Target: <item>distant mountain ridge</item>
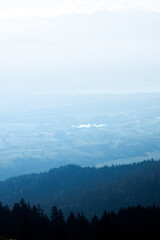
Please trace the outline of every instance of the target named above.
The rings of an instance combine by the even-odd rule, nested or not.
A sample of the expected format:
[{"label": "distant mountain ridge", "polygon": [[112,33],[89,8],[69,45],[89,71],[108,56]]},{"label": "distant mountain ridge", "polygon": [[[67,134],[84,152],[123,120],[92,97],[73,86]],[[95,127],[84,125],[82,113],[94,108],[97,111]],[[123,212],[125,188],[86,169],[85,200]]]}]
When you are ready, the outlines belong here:
[{"label": "distant mountain ridge", "polygon": [[49,213],[52,206],[55,205],[63,211],[66,217],[72,210],[74,213],[83,211],[88,217],[93,217],[94,214],[101,215],[105,209],[117,211],[121,207],[135,206],[135,205],[140,204],[143,206],[154,205],[160,206],[160,161],[151,160],[138,163],[108,167],[106,166],[101,168],[89,167],[84,168],[74,165],[70,165],[52,169],[48,172],[37,174],[24,175],[22,176],[11,178],[0,183],[0,202],[11,205],[24,197],[24,200],[34,204],[39,203],[44,210]]}]

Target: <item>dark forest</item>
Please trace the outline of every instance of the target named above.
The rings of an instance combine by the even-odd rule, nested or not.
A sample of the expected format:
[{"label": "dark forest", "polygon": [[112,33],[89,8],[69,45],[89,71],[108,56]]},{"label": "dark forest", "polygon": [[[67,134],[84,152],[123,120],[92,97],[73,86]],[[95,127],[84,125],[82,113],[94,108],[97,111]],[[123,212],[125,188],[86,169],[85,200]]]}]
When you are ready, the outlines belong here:
[{"label": "dark forest", "polygon": [[32,207],[22,199],[19,203],[15,203],[12,209],[7,206],[3,206],[0,203],[0,232],[1,240],[9,239],[26,240],[54,239],[59,240],[64,239],[68,240],[81,239],[93,239],[97,240],[110,239],[122,239],[126,240],[139,239],[159,239],[160,235],[160,208],[153,206],[144,208],[139,205],[135,207],[122,208],[116,213],[112,211],[105,211],[99,219],[96,215],[89,222],[84,214],[78,212],[75,216],[72,211],[65,221],[62,211],[55,206],[52,207],[50,217],[47,216],[39,206],[32,205]]},{"label": "dark forest", "polygon": [[33,205],[34,204],[40,204],[43,210],[49,215],[52,206],[56,206],[62,210],[65,217],[69,215],[71,211],[75,214],[78,212],[84,212],[87,218],[91,219],[95,214],[100,218],[105,210],[112,211],[118,211],[120,207],[125,208],[129,206],[135,206],[139,204],[144,207],[153,205],[154,203],[157,207],[160,203],[160,161],[155,161],[151,160],[133,164],[114,166],[109,167],[105,166],[100,168],[88,167],[83,168],[75,165],[70,165],[58,168],[51,169],[50,171],[39,174],[32,174],[11,178],[3,182],[0,182],[0,202],[5,205],[8,204],[11,208],[15,202],[19,202],[21,198]]}]

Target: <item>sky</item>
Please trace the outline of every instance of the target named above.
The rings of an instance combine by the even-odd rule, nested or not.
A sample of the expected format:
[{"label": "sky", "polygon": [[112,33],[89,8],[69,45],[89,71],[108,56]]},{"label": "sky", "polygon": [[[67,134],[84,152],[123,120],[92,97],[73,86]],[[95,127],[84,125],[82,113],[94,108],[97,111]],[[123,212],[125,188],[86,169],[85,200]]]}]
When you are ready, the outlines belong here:
[{"label": "sky", "polygon": [[7,96],[14,94],[41,93],[52,93],[67,92],[71,93],[84,92],[105,93],[142,92],[160,92],[160,14],[160,1],[156,0],[76,0],[4,0],[0,0],[0,94]]},{"label": "sky", "polygon": [[125,11],[132,10],[142,10],[150,12],[160,12],[160,4],[159,0],[102,0],[44,0],[6,0],[1,0],[0,3],[1,8],[0,9],[0,17],[5,19],[10,18],[10,19],[14,18],[37,17],[53,17],[66,14],[77,13],[85,13],[90,14],[94,12],[106,10],[114,12],[125,10]]}]

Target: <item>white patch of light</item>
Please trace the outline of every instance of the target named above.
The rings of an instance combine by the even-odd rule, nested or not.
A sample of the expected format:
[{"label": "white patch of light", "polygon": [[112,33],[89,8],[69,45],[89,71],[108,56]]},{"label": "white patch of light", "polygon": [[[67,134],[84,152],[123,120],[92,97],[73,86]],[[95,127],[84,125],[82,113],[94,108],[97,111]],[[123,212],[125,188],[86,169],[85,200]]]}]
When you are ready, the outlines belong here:
[{"label": "white patch of light", "polygon": [[88,128],[95,127],[96,128],[105,127],[108,125],[106,124],[102,124],[98,125],[94,124],[83,124],[79,125],[76,125],[78,126],[72,125],[72,128]]}]

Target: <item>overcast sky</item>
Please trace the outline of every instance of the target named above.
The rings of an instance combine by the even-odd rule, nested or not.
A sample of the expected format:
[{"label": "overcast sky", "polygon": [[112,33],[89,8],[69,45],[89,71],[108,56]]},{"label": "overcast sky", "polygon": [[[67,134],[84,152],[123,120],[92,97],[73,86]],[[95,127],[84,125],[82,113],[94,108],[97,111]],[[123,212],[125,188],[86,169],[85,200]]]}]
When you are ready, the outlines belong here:
[{"label": "overcast sky", "polygon": [[102,92],[160,92],[160,5],[160,1],[156,0],[105,0],[18,0],[0,0],[0,94],[13,94],[19,92],[25,93],[30,92]]},{"label": "overcast sky", "polygon": [[160,12],[160,4],[159,0],[44,0],[4,0],[0,0],[0,18],[9,18],[18,17],[18,18],[25,17],[53,17],[64,14],[79,13],[92,13],[98,11],[104,10],[115,11],[142,10],[152,12]]}]

